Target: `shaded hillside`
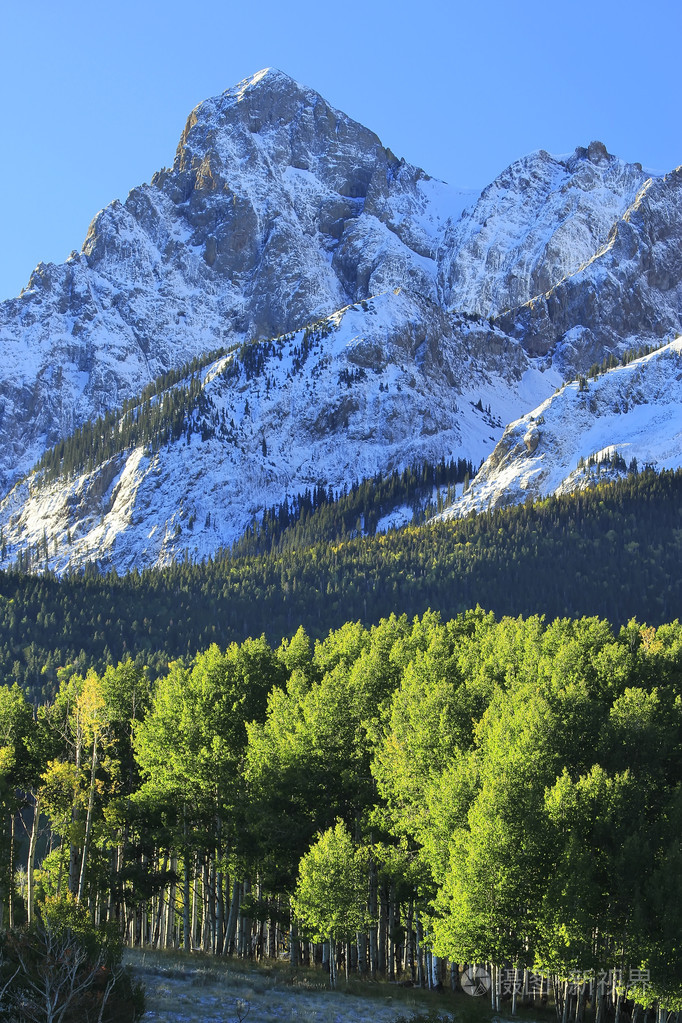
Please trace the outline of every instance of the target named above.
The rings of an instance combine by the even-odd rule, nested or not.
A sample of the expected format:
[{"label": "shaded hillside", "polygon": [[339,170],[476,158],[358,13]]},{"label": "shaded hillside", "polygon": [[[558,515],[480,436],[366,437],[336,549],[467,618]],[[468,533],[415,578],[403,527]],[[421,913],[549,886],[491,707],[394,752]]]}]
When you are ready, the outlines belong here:
[{"label": "shaded hillside", "polygon": [[375,622],[392,612],[416,615],[431,606],[447,618],[478,604],[500,614],[597,615],[608,617],[617,627],[634,616],[653,625],[682,616],[682,471],[633,475],[618,483],[586,492],[434,526],[414,527],[374,537],[318,544],[257,557],[225,557],[203,565],[177,564],[165,570],[100,577],[95,571],[63,579],[8,573],[0,575],[0,670],[7,681],[17,680],[36,695],[52,692],[58,667],[75,659],[100,666],[133,655],[156,672],[164,669],[167,659],[263,633],[274,643],[303,625],[314,638],[350,619]]}]

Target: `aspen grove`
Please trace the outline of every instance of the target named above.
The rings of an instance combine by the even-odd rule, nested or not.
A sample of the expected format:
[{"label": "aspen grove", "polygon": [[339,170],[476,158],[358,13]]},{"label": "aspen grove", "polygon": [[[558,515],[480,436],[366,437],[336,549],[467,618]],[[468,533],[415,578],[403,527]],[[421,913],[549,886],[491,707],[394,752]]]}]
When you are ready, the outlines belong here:
[{"label": "aspen grove", "polygon": [[0,688],[0,798],[2,802],[2,924],[11,928],[36,920],[46,899],[76,902],[96,924],[114,923],[126,944],[201,951],[219,956],[290,958],[292,963],[323,963],[333,984],[344,971],[427,984],[457,984],[464,964],[486,969],[494,1007],[503,997],[553,998],[560,1020],[613,1013],[682,1009],[682,632],[679,622],[653,628],[632,621],[617,632],[601,619],[497,618],[477,607],[447,622],[431,611],[413,619],[392,615],[370,628],[350,622],[314,643],[302,628],[275,648],[261,637],[174,661],[153,684],[141,664],[125,661],[100,673],[63,667],[54,699],[34,709],[18,686]]}]

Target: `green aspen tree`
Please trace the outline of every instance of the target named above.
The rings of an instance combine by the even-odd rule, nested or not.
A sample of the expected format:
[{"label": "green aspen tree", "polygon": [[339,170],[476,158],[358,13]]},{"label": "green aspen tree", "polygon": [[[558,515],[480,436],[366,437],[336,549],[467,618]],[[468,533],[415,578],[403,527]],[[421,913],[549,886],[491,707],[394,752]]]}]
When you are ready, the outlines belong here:
[{"label": "green aspen tree", "polygon": [[[334,987],[336,983],[336,942],[350,941],[363,926],[366,920],[367,880],[366,858],[362,850],[356,849],[343,821],[338,821],[335,826],[322,834],[302,859],[299,866],[299,876],[293,901],[294,911],[301,924],[316,941],[330,941],[330,986]],[[346,979],[348,979],[348,964],[346,960]]]}]

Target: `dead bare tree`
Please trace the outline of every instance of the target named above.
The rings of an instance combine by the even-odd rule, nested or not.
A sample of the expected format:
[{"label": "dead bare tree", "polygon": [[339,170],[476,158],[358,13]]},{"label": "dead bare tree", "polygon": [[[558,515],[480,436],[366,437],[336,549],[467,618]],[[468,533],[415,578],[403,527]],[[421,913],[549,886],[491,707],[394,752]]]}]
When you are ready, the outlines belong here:
[{"label": "dead bare tree", "polygon": [[31,931],[13,935],[8,957],[16,964],[16,970],[0,994],[3,1008],[12,1008],[17,1023],[65,1023],[76,1018],[83,1023],[102,1023],[105,1009],[115,985],[123,973],[123,967],[108,964],[105,948],[95,949],[88,947],[78,935],[68,927],[52,925],[48,922],[39,922]]}]

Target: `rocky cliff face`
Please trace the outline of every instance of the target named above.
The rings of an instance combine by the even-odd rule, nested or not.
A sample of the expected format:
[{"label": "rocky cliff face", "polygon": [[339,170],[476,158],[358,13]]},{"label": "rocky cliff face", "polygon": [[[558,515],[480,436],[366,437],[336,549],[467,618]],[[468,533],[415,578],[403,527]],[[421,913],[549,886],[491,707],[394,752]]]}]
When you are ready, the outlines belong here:
[{"label": "rocky cliff face", "polygon": [[523,340],[528,354],[552,352],[556,362],[575,370],[584,366],[587,360],[599,361],[611,351],[637,343],[642,338],[660,342],[682,330],[682,251],[681,240],[682,210],[682,171],[678,169],[662,178],[647,178],[622,216],[616,219],[605,243],[576,271],[521,307],[500,317],[499,324],[503,330]]},{"label": "rocky cliff face", "polygon": [[613,226],[632,204],[647,177],[639,164],[628,164],[608,154],[602,143],[591,143],[587,149],[579,148],[568,158],[552,157],[543,150],[517,161],[484,190],[475,205],[448,230],[441,263],[441,283],[444,300],[451,305],[485,317],[516,309],[578,271],[605,244]]},{"label": "rocky cliff face", "polygon": [[394,157],[372,133],[277,71],[266,71],[196,108],[186,124],[172,170],[159,171],[150,184],[134,189],[124,203],[115,201],[94,218],[82,249],[61,266],[39,264],[20,298],[0,304],[0,340],[7,355],[0,383],[0,487],[4,488],[28,470],[44,448],[105,409],[115,408],[161,372],[220,345],[280,334],[374,293],[405,286],[436,301],[436,255],[446,224],[467,198]]},{"label": "rocky cliff face", "polygon": [[[30,550],[32,566],[61,572],[94,561],[102,568],[115,567],[120,572],[190,557],[199,560],[237,539],[261,511],[320,484],[337,491],[353,481],[425,460],[438,461],[446,450],[456,456],[467,450],[477,464],[502,433],[503,421],[544,393],[554,377],[532,366],[520,347],[487,328],[455,326],[446,312],[436,318],[427,301],[391,291],[343,308],[307,329],[255,344],[217,359],[200,373],[200,396],[185,413],[185,430],[161,443],[135,442],[91,468],[81,464],[71,473],[51,480],[41,471],[16,484],[0,504],[3,551],[0,566],[9,566]],[[186,379],[154,399],[154,407],[164,406],[174,391],[188,384]],[[483,379],[491,412],[478,407]],[[473,391],[461,382],[470,377],[477,382]]]},{"label": "rocky cliff face", "polygon": [[[118,408],[158,375],[208,351],[294,332],[315,320],[352,324],[340,348],[323,339],[317,379],[291,355],[287,376],[270,372],[270,407],[240,441],[245,461],[228,462],[214,451],[216,494],[242,494],[223,518],[223,534],[195,547],[198,555],[234,536],[254,512],[310,481],[341,485],[362,474],[404,465],[417,455],[484,458],[500,437],[502,425],[549,396],[560,379],[621,348],[674,335],[682,317],[679,173],[656,179],[608,154],[598,142],[559,159],[540,151],[514,164],[478,196],[455,190],[398,159],[369,131],[278,71],[266,70],[196,107],[185,124],[173,165],[94,218],[82,249],[61,266],[40,264],[20,297],[0,305],[0,493],[8,493],[48,447],[102,413]],[[9,497],[13,555],[21,546],[40,521],[18,495],[46,493],[36,477]],[[264,435],[293,438],[300,457],[294,468],[283,454],[263,471],[268,485],[254,486],[249,473]],[[152,519],[133,510],[126,529],[152,530]],[[255,382],[231,380],[254,404]],[[479,400],[492,411],[485,422],[475,406]],[[144,547],[130,540],[131,559]],[[169,522],[184,498],[177,492]],[[73,515],[65,532],[80,532]],[[238,411],[237,390],[228,401]],[[152,544],[149,560],[162,556]]]}]

